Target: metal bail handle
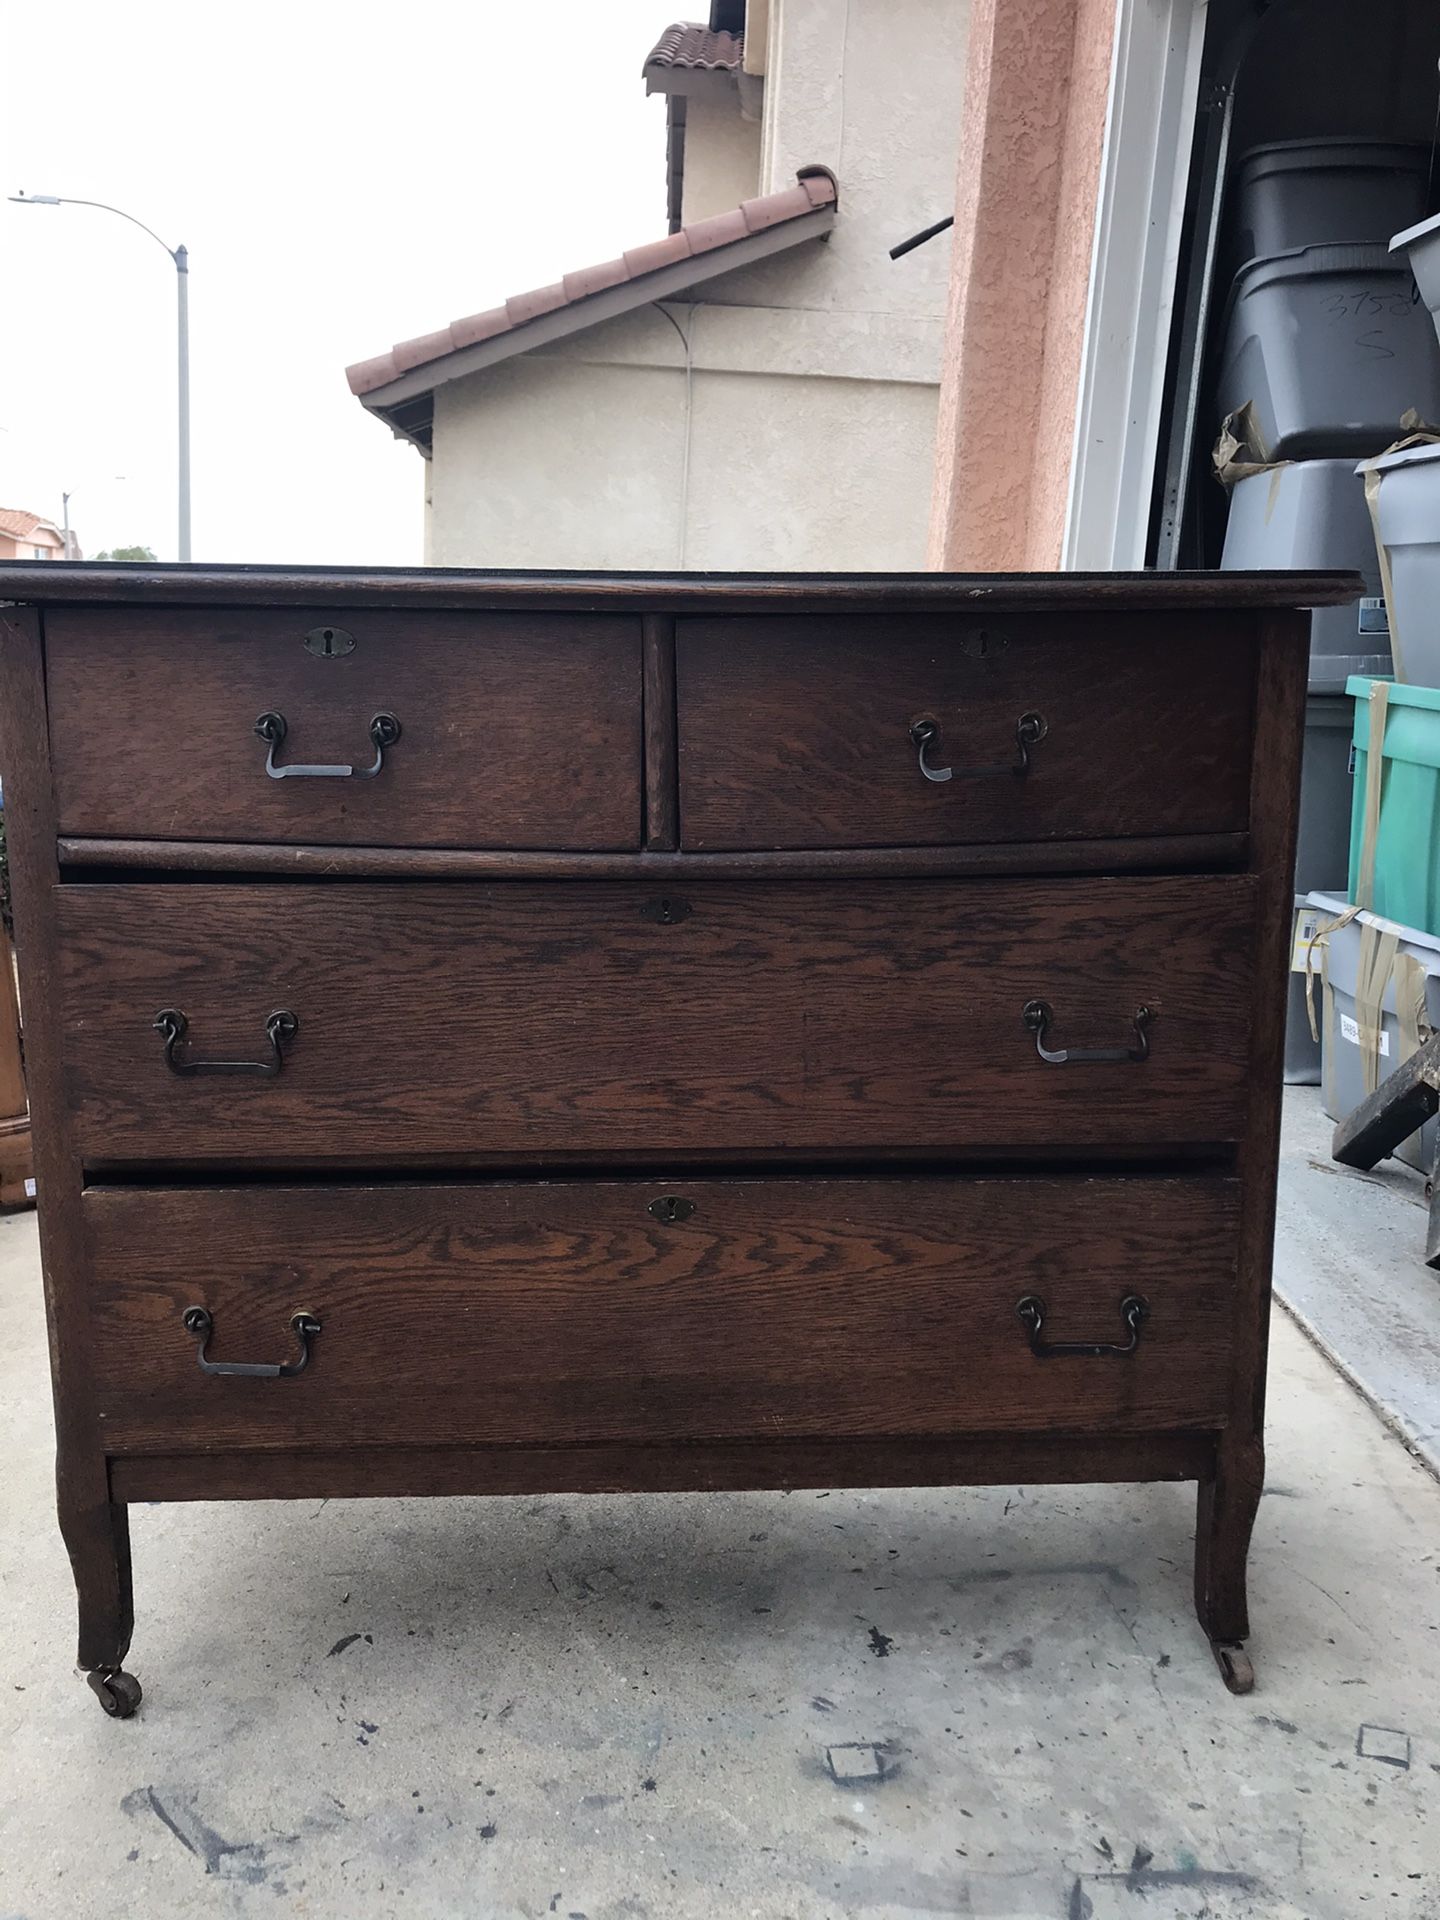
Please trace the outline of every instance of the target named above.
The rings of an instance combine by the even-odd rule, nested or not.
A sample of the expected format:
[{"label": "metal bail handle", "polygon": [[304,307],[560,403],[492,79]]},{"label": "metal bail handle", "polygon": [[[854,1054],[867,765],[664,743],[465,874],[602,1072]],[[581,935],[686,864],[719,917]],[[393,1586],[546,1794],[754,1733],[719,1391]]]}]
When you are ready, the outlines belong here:
[{"label": "metal bail handle", "polygon": [[919,769],[926,780],[935,783],[948,782],[955,778],[972,779],[1009,776],[1024,779],[1030,772],[1030,748],[1046,736],[1049,725],[1039,713],[1027,712],[1017,720],[1015,731],[1017,759],[1003,764],[963,768],[933,766],[928,757],[930,749],[937,745],[940,732],[938,723],[930,716],[923,716],[912,723],[908,733],[917,751]]},{"label": "metal bail handle", "polygon": [[1081,1063],[1141,1063],[1150,1056],[1149,1028],[1155,1016],[1150,1006],[1140,1005],[1133,1018],[1133,1039],[1129,1044],[1116,1047],[1083,1049],[1078,1048],[1052,1049],[1045,1044],[1047,1030],[1054,1019],[1053,1011],[1047,1002],[1037,999],[1027,1002],[1022,1011],[1022,1024],[1034,1035],[1037,1054],[1047,1063],[1057,1065]]},{"label": "metal bail handle", "polygon": [[1017,1304],[1016,1313],[1028,1332],[1031,1351],[1038,1357],[1124,1357],[1134,1353],[1138,1346],[1142,1329],[1149,1315],[1148,1304],[1142,1296],[1127,1294],[1120,1300],[1119,1313],[1130,1338],[1123,1343],[1089,1342],[1046,1342],[1042,1337],[1047,1305],[1039,1295],[1024,1296]]},{"label": "metal bail handle", "polygon": [[267,745],[265,772],[273,779],[300,777],[314,778],[373,777],[382,772],[385,751],[397,742],[401,734],[400,722],[392,713],[384,712],[375,715],[370,722],[369,736],[375,751],[375,761],[367,767],[344,764],[308,764],[296,763],[283,767],[276,764],[275,753],[284,740],[288,730],[284,716],[276,711],[267,711],[258,717],[253,730]]},{"label": "metal bail handle", "polygon": [[265,1030],[271,1051],[269,1059],[258,1061],[229,1061],[180,1058],[179,1050],[188,1030],[188,1020],[184,1013],[175,1009],[164,1009],[155,1017],[151,1027],[163,1037],[165,1063],[173,1073],[183,1076],[214,1074],[240,1076],[275,1077],[282,1071],[284,1052],[298,1033],[299,1021],[290,1010],[277,1010],[268,1017]]},{"label": "metal bail handle", "polygon": [[310,1342],[321,1332],[321,1322],[308,1311],[298,1311],[291,1317],[290,1326],[300,1345],[299,1359],[280,1363],[236,1363],[211,1361],[207,1356],[208,1344],[214,1329],[213,1317],[205,1307],[192,1306],[183,1313],[183,1325],[197,1342],[199,1367],[202,1372],[215,1376],[259,1378],[294,1378],[305,1370],[310,1358]]}]

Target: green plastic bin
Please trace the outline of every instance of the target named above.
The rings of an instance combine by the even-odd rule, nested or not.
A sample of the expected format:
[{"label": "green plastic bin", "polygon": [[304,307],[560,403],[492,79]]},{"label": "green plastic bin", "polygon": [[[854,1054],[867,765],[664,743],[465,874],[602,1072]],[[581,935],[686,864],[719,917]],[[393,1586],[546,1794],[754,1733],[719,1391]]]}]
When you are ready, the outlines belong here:
[{"label": "green plastic bin", "polygon": [[[1384,917],[1430,934],[1440,934],[1440,689],[1388,682],[1357,674],[1347,680],[1347,691],[1355,700],[1353,743],[1354,762],[1349,883],[1350,900]],[[1369,899],[1361,898],[1368,810],[1374,805],[1368,787],[1374,688],[1388,688],[1377,818],[1374,825],[1374,877]]]}]

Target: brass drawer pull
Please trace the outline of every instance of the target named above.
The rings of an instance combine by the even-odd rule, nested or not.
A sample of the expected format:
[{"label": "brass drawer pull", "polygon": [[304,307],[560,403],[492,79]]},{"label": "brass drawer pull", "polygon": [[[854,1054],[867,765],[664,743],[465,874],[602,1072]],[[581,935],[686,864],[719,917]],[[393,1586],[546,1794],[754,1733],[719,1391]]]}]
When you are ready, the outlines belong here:
[{"label": "brass drawer pull", "polygon": [[188,1030],[188,1020],[184,1013],[174,1009],[165,1009],[158,1014],[152,1024],[154,1030],[163,1036],[165,1062],[172,1072],[184,1076],[210,1074],[274,1077],[281,1072],[284,1052],[298,1032],[298,1020],[292,1011],[280,1010],[272,1013],[266,1023],[266,1034],[272,1052],[268,1060],[250,1061],[193,1060],[179,1058],[178,1050]]},{"label": "brass drawer pull", "polygon": [[940,730],[937,722],[929,716],[920,717],[910,727],[910,737],[917,750],[919,769],[926,780],[935,783],[947,782],[958,776],[963,779],[1009,776],[1024,778],[1030,771],[1029,749],[1047,735],[1048,726],[1042,715],[1028,711],[1017,720],[1015,732],[1017,759],[1003,764],[959,769],[933,766],[928,757],[928,751],[938,743]]},{"label": "brass drawer pull", "polygon": [[382,771],[386,749],[393,746],[401,734],[400,722],[393,714],[382,712],[373,717],[369,727],[369,736],[375,751],[374,764],[359,767],[346,764],[293,764],[282,767],[275,764],[275,753],[286,737],[288,729],[283,714],[268,710],[257,718],[254,729],[257,736],[268,744],[264,771],[271,777],[277,779],[296,777],[374,777]]},{"label": "brass drawer pull", "polygon": [[246,1363],[214,1362],[207,1358],[208,1343],[214,1329],[213,1317],[205,1307],[191,1306],[183,1315],[184,1328],[197,1340],[198,1364],[202,1372],[214,1376],[264,1378],[293,1378],[305,1370],[310,1358],[310,1342],[321,1332],[321,1324],[313,1314],[305,1311],[295,1312],[289,1325],[299,1341],[300,1351],[298,1359],[280,1363]]},{"label": "brass drawer pull", "polygon": [[1150,1055],[1149,1028],[1154,1018],[1154,1010],[1144,1004],[1136,1010],[1133,1021],[1133,1039],[1129,1044],[1111,1048],[1081,1048],[1051,1049],[1044,1044],[1047,1031],[1055,1016],[1048,1002],[1036,999],[1028,1002],[1022,1010],[1022,1024],[1034,1035],[1037,1053],[1041,1059],[1051,1064],[1144,1062]]},{"label": "brass drawer pull", "polygon": [[1125,1357],[1135,1352],[1149,1312],[1148,1303],[1139,1295],[1127,1294],[1120,1301],[1120,1317],[1130,1336],[1125,1343],[1087,1342],[1046,1342],[1042,1337],[1046,1308],[1044,1300],[1037,1295],[1027,1295],[1017,1303],[1016,1312],[1028,1332],[1031,1351],[1038,1357]]}]

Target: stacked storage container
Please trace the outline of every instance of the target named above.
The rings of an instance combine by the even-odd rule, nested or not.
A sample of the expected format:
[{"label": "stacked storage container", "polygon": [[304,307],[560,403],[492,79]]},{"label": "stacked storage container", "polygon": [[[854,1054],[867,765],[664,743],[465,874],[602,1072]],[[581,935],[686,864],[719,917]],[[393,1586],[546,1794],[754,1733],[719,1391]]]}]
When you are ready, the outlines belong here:
[{"label": "stacked storage container", "polygon": [[[1396,143],[1325,139],[1257,147],[1239,165],[1226,238],[1231,284],[1223,320],[1216,397],[1220,417],[1247,410],[1250,443],[1262,466],[1233,487],[1222,565],[1227,568],[1343,568],[1363,574],[1367,592],[1359,607],[1320,610],[1314,619],[1296,877],[1297,911],[1312,892],[1340,895],[1350,863],[1352,703],[1346,689],[1353,676],[1385,676],[1393,669],[1384,590],[1364,480],[1356,474],[1357,457],[1377,455],[1400,438],[1407,410],[1440,420],[1440,342],[1415,294],[1407,263],[1390,252],[1389,236],[1426,211],[1430,150]],[[1286,1080],[1312,1084],[1321,1080],[1320,1047],[1312,1036],[1302,970],[1292,981],[1286,1049]],[[1297,969],[1304,969],[1304,941],[1297,938]]]}]

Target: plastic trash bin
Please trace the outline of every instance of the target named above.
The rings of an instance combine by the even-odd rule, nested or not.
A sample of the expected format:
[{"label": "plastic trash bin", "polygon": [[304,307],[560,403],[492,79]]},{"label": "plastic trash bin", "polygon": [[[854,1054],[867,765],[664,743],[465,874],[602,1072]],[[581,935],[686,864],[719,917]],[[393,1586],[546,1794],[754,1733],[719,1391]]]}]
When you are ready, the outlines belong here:
[{"label": "plastic trash bin", "polygon": [[[1440,934],[1440,690],[1356,677],[1349,684],[1354,700],[1353,771],[1348,896],[1387,918],[1430,935]],[[1384,741],[1371,739],[1378,705],[1373,690],[1386,687]],[[1365,896],[1366,840],[1373,841],[1373,882]],[[1372,793],[1369,775],[1372,748],[1381,754],[1380,776]]]},{"label": "plastic trash bin", "polygon": [[[1342,695],[1313,695],[1307,700],[1295,880],[1297,910],[1311,891],[1340,892],[1348,869],[1352,810],[1350,760],[1354,702]],[[1321,1048],[1311,1033],[1305,999],[1303,950],[1298,957],[1299,978],[1292,974],[1287,1015],[1284,1076],[1286,1084],[1319,1084],[1321,1071]]]},{"label": "plastic trash bin", "polygon": [[1394,234],[1390,244],[1391,253],[1406,255],[1421,298],[1440,335],[1440,214],[1436,214]]},{"label": "plastic trash bin", "polygon": [[[1291,569],[1309,571],[1339,568],[1361,573],[1366,593],[1359,606],[1320,607],[1311,616],[1310,692],[1343,695],[1349,678],[1355,674],[1387,675],[1392,671],[1386,614],[1372,523],[1361,478],[1350,460],[1302,461],[1244,478],[1233,487],[1221,566],[1224,570]],[[1306,886],[1327,885],[1339,878],[1339,866],[1329,876],[1318,875]]]},{"label": "plastic trash bin", "polygon": [[1428,146],[1340,137],[1270,143],[1252,149],[1243,156],[1236,171],[1232,218],[1227,224],[1228,255],[1233,271],[1246,261],[1320,243],[1376,244],[1425,214],[1430,154]]},{"label": "plastic trash bin", "polygon": [[[1430,1032],[1440,1028],[1440,938],[1362,911],[1345,924],[1319,936],[1315,953],[1323,1053],[1322,1101],[1327,1115],[1338,1121],[1349,1116],[1375,1088],[1367,1084],[1362,1039],[1367,1015],[1375,1030],[1375,1061],[1370,1077],[1378,1085],[1408,1059]],[[1438,1120],[1434,1117],[1396,1149],[1396,1157],[1428,1174],[1434,1162]],[[1314,892],[1306,905],[1327,926],[1348,911],[1345,900]],[[1357,1004],[1365,981],[1368,1005]]]},{"label": "plastic trash bin", "polygon": [[1377,537],[1384,547],[1393,602],[1393,671],[1399,681],[1426,687],[1440,686],[1440,444],[1409,447],[1365,463],[1360,471],[1362,486],[1366,474],[1374,476]]},{"label": "plastic trash bin", "polygon": [[1427,419],[1440,418],[1440,342],[1416,293],[1408,264],[1383,246],[1317,245],[1250,262],[1239,272],[1232,288],[1223,325],[1224,348],[1216,398],[1222,418],[1250,402],[1268,459],[1379,454],[1400,437],[1402,416],[1411,408]]}]

